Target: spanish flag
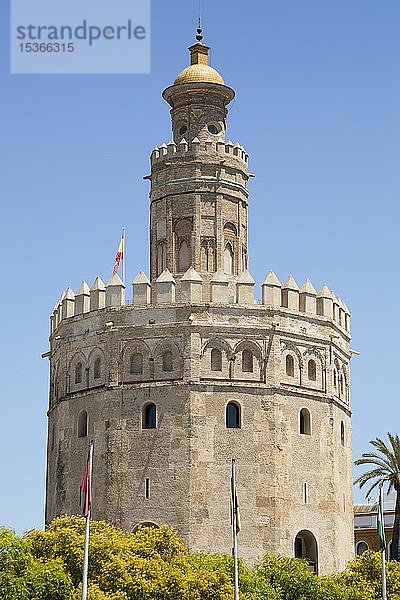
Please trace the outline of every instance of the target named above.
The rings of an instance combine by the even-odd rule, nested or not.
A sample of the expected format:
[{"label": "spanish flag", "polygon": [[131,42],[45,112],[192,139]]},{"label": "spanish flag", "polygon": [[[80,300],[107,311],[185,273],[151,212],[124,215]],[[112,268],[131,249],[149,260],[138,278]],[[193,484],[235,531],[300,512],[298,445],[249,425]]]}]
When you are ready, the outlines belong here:
[{"label": "spanish flag", "polygon": [[83,516],[87,518],[90,513],[92,502],[92,464],[93,448],[93,444],[91,441],[90,445],[86,463],[85,469],[81,486],[80,490],[81,492],[81,502],[82,512]]},{"label": "spanish flag", "polygon": [[122,235],[120,243],[118,247],[117,253],[115,258],[115,262],[113,272],[114,274],[119,272],[118,271],[121,260],[124,260],[124,228],[122,231]]}]

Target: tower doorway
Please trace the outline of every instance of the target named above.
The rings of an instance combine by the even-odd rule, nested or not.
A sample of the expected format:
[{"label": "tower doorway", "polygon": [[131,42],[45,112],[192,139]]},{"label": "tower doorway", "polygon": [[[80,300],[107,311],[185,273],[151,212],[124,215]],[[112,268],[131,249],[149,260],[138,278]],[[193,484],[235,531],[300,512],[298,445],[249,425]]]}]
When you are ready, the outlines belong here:
[{"label": "tower doorway", "polygon": [[317,542],[315,537],[310,531],[306,530],[301,530],[296,536],[294,542],[294,557],[304,559],[307,561],[309,568],[314,574],[318,574],[318,551]]}]

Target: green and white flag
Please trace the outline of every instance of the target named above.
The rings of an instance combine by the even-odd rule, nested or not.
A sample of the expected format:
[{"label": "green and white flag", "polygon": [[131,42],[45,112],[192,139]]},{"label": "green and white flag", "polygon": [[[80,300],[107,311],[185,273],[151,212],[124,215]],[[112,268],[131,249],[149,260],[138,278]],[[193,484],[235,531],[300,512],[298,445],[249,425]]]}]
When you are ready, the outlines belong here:
[{"label": "green and white flag", "polygon": [[380,548],[383,552],[386,548],[386,543],[384,527],[384,522],[383,499],[383,487],[381,484],[379,491],[378,515],[377,520],[377,531],[380,542]]}]

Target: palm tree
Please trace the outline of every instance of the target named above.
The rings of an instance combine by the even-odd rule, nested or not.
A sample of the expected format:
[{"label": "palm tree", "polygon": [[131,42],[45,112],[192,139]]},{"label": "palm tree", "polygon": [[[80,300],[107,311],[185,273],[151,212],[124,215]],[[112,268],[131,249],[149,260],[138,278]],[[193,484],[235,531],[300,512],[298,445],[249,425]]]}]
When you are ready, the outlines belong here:
[{"label": "palm tree", "polygon": [[400,550],[399,546],[400,530],[400,439],[398,434],[394,435],[388,433],[389,445],[379,438],[371,441],[370,442],[377,452],[363,453],[361,458],[355,461],[355,465],[373,465],[374,467],[356,479],[355,484],[359,484],[360,490],[367,482],[374,481],[366,494],[367,499],[376,487],[382,483],[389,482],[387,493],[394,489],[396,493],[395,516],[393,528],[392,547],[392,560],[400,561]]}]

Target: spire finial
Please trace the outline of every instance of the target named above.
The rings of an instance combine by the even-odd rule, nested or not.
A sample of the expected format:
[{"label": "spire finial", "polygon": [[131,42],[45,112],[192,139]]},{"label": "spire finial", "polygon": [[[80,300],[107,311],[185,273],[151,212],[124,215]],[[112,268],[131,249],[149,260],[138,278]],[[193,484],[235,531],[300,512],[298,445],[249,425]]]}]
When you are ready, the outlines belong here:
[{"label": "spire finial", "polygon": [[197,31],[196,40],[201,43],[203,39],[201,21],[201,15],[199,15],[198,22],[198,26]]}]

